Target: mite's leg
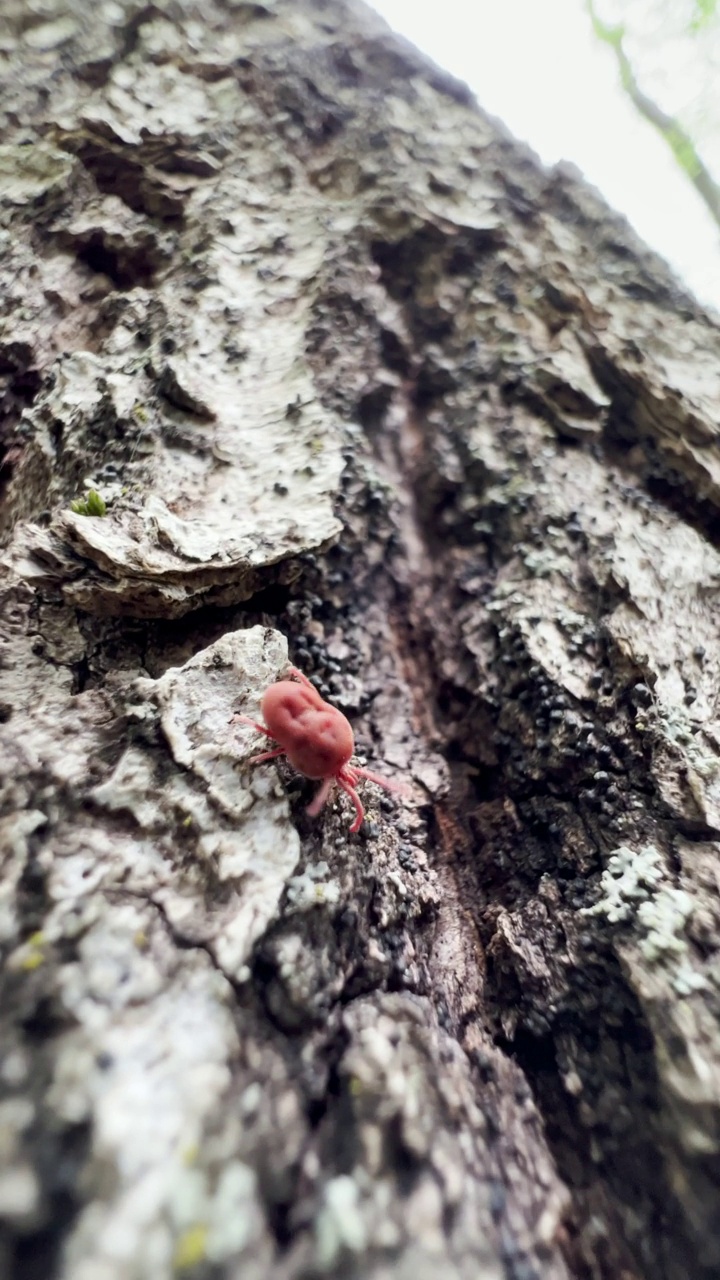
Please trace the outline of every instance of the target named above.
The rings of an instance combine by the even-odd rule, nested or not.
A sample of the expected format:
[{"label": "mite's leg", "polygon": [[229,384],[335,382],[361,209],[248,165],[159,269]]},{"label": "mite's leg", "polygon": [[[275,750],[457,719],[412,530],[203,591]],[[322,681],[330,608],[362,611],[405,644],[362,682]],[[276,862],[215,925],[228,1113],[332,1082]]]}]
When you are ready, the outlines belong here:
[{"label": "mite's leg", "polygon": [[317,691],[315,687],[312,683],[300,670],[293,666],[289,668],[289,675],[317,694]]},{"label": "mite's leg", "polygon": [[233,716],[229,723],[241,723],[249,725],[268,737],[273,738],[274,736],[264,725],[255,721],[243,714],[238,713]]},{"label": "mite's leg", "polygon": [[403,784],[389,781],[374,773],[358,766],[348,766],[348,771],[352,771],[355,781],[359,776],[371,781],[387,790],[406,796],[410,794],[410,789]]},{"label": "mite's leg", "polygon": [[305,811],[309,816],[314,817],[318,815],[326,803],[333,785],[336,780],[334,776],[330,776],[324,780],[316,795]]},{"label": "mite's leg", "polygon": [[258,764],[286,754],[285,753],[285,749],[281,747],[271,751],[265,752],[253,757],[249,761],[250,764]]},{"label": "mite's leg", "polygon": [[342,773],[337,776],[337,780],[342,789],[348,794],[355,808],[357,816],[349,829],[350,833],[354,833],[358,831],[364,819],[364,810],[359,797],[351,781],[346,774]]}]

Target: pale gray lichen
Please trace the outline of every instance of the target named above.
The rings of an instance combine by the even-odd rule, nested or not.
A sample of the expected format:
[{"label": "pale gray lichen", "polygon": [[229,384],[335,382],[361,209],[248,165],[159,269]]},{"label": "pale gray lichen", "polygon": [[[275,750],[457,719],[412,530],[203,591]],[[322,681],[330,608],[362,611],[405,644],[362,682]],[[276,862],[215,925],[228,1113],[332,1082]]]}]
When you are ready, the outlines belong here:
[{"label": "pale gray lichen", "polygon": [[685,959],[680,962],[672,977],[672,986],[678,996],[687,996],[696,991],[707,990],[710,984],[703,974],[694,969],[689,961]]},{"label": "pale gray lichen", "polygon": [[260,1224],[258,1220],[258,1204],[259,1200],[256,1175],[250,1167],[236,1159],[227,1165],[222,1171],[208,1210],[208,1227],[206,1255],[210,1260],[219,1263],[246,1247],[252,1239],[260,1233]]},{"label": "pale gray lichen", "polygon": [[308,866],[303,873],[290,879],[287,883],[287,902],[289,911],[305,911],[319,905],[334,905],[340,900],[340,888],[337,883],[327,879],[329,868],[325,860],[316,864]]},{"label": "pale gray lichen", "polygon": [[603,896],[592,906],[583,910],[583,915],[602,915],[612,924],[636,921],[639,934],[638,944],[641,955],[649,965],[675,963],[671,983],[677,994],[684,995],[706,987],[706,978],[692,967],[684,928],[693,911],[693,899],[687,891],[662,883],[665,873],[661,853],[654,845],[646,845],[637,851],[623,845],[614,851],[601,878]]},{"label": "pale gray lichen", "polygon": [[[0,1102],[0,1215],[4,1221],[21,1230],[31,1226],[40,1201],[40,1189],[34,1172],[28,1164],[23,1147],[23,1136],[36,1117],[35,1106],[29,1099],[13,1096]],[[4,1085],[17,1086],[24,1077],[24,1073],[14,1080],[4,1067],[0,1076]]]},{"label": "pale gray lichen", "polygon": [[540,549],[534,548],[519,548],[523,563],[530,574],[536,577],[547,577],[555,573],[561,573],[567,570],[570,562],[567,556],[560,555],[550,547],[544,547]]},{"label": "pale gray lichen", "polygon": [[650,844],[637,851],[622,845],[611,854],[601,878],[602,897],[592,906],[583,910],[582,915],[603,915],[611,923],[625,922],[636,916],[638,904],[648,899],[663,879],[663,867],[659,850]]},{"label": "pale gray lichen", "polygon": [[[174,760],[183,769],[164,782],[161,794],[146,774],[157,767],[156,756],[144,758],[140,748],[129,748],[110,782],[95,799],[109,804],[108,786],[114,787],[117,805],[134,808],[137,819],[150,829],[171,825],[173,817],[184,812],[183,827],[195,844],[199,864],[209,866],[229,890],[222,921],[216,918],[208,942],[223,971],[235,981],[243,979],[249,949],[277,911],[282,891],[297,862],[300,842],[273,767],[256,773],[240,768],[247,762],[255,732],[228,723],[238,706],[255,713],[264,688],[280,675],[287,662],[286,638],[270,629],[258,626],[226,635],[178,668],[170,668],[157,680],[138,680],[134,691],[159,713],[160,728]],[[203,915],[196,887],[164,886],[154,894],[173,927],[183,931]],[[137,802],[133,797],[135,772],[143,775]],[[139,758],[129,769],[128,756],[134,751]]]},{"label": "pale gray lichen", "polygon": [[364,1249],[367,1238],[367,1229],[360,1206],[360,1192],[356,1181],[351,1176],[341,1175],[329,1181],[325,1188],[323,1202],[316,1219],[315,1228],[318,1267],[322,1270],[331,1270],[344,1252],[358,1254]]},{"label": "pale gray lichen", "polygon": [[[658,707],[656,718],[656,724],[660,731],[684,757],[686,782],[698,811],[708,826],[717,826],[720,813],[720,759],[717,754],[718,726],[716,721],[707,718],[700,724],[684,708],[667,703]],[[667,798],[669,794],[666,782],[661,773],[659,779],[662,794]]]},{"label": "pale gray lichen", "polygon": [[[111,967],[103,976],[96,966],[85,982],[83,964],[76,966],[73,985],[63,990],[64,1005],[74,1011],[82,1027],[59,1053],[47,1103],[68,1123],[93,1118],[93,1167],[113,1169],[113,1189],[106,1199],[95,1199],[80,1215],[66,1244],[66,1275],[74,1280],[146,1274],[144,1258],[152,1257],[155,1275],[169,1275],[174,1238],[189,1216],[204,1208],[205,1197],[188,1165],[188,1154],[198,1147],[206,1124],[230,1082],[229,1060],[237,1040],[230,1011],[231,989],[202,951],[190,951],[181,970],[171,977],[162,958],[163,989],[146,995],[141,1019],[132,1000],[119,1010],[113,1007],[114,974]],[[108,917],[97,927],[98,954],[102,940],[109,944],[115,920]],[[154,945],[160,944],[171,965],[171,950],[155,932]],[[112,1066],[102,1072],[96,1065],[99,1051]]]},{"label": "pale gray lichen", "polygon": [[682,936],[685,924],[692,913],[693,905],[692,898],[686,891],[672,887],[663,887],[655,897],[641,903],[637,912],[638,920],[646,932],[646,937],[640,942],[641,950],[648,961],[655,961],[682,955],[687,945]]},{"label": "pale gray lichen", "polygon": [[[77,161],[66,152],[36,139],[32,146],[12,144],[0,146],[0,188],[4,205],[22,205],[40,198],[56,198],[65,190]],[[9,215],[0,215],[3,222],[9,219]]]},{"label": "pale gray lichen", "polygon": [[0,1173],[0,1215],[4,1221],[21,1228],[27,1224],[32,1225],[40,1200],[40,1189],[37,1177],[31,1167],[25,1162],[3,1169]]},{"label": "pale gray lichen", "polygon": [[691,963],[685,931],[686,922],[691,918],[694,904],[691,895],[684,890],[665,885],[654,898],[642,903],[638,910],[638,921],[646,932],[640,941],[640,950],[645,960],[651,964],[673,964],[673,971],[671,980],[673,988],[678,995],[685,996],[695,991],[706,989],[708,984],[704,975],[696,970]]}]

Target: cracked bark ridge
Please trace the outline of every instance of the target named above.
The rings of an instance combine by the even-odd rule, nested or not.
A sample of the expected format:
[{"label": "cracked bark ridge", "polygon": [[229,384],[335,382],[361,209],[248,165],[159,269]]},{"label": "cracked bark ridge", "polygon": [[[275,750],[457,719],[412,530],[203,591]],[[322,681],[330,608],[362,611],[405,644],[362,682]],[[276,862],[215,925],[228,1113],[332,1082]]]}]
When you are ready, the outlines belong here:
[{"label": "cracked bark ridge", "polygon": [[[547,173],[450,79],[358,5],[316,0],[169,0],[88,8],[77,0],[7,1],[0,17],[0,48],[11,69],[0,147],[3,613],[0,683],[3,980],[0,1079],[0,1268],[14,1276],[85,1280],[450,1277],[712,1280],[720,1268],[719,783],[717,544],[720,330],[567,165]],[[282,671],[289,655],[353,721],[360,758],[416,785],[410,805],[366,787],[368,823],[351,839],[342,798],[313,823],[303,813],[311,788],[283,765],[245,770],[253,736],[228,722],[234,709],[255,713],[264,687]],[[108,505],[102,518],[69,508],[92,488]]]},{"label": "cracked bark ridge", "polygon": [[[44,369],[43,383],[21,416],[7,484],[5,524],[30,516],[16,531],[9,559],[29,581],[59,581],[65,600],[91,612],[167,617],[207,603],[230,603],[247,598],[264,581],[286,579],[298,551],[327,544],[340,528],[331,510],[340,464],[330,417],[314,396],[303,350],[296,345],[311,306],[311,283],[326,254],[326,234],[316,199],[301,195],[293,169],[255,148],[263,117],[249,97],[240,98],[231,69],[233,38],[229,30],[226,71],[206,79],[166,56],[173,23],[148,11],[142,55],[119,61],[106,82],[64,85],[38,146],[28,147],[22,131],[2,149],[4,230],[10,276],[22,281],[23,309],[10,305],[0,343],[0,362]],[[31,44],[32,27],[16,38],[24,72],[16,105],[28,105],[36,89],[35,78],[59,46]],[[106,521],[89,521],[66,510],[85,484],[107,494],[112,504]],[[38,256],[28,224],[22,232],[18,210],[41,205],[36,231],[53,250]],[[104,33],[120,41],[126,16],[120,10]],[[233,160],[222,140],[223,120],[233,117]]]}]

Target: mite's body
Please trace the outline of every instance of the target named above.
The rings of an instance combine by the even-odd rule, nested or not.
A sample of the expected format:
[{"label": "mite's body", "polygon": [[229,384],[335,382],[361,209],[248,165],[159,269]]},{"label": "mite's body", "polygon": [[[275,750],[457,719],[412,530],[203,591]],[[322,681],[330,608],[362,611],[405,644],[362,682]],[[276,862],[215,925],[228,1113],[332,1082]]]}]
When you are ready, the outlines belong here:
[{"label": "mite's body", "polygon": [[251,763],[258,763],[284,755],[297,771],[312,779],[322,780],[322,785],[306,812],[315,817],[325,805],[333,785],[337,783],[351,798],[357,815],[350,829],[351,833],[358,830],[364,818],[364,811],[355,787],[360,778],[366,778],[389,790],[400,790],[397,786],[362,768],[349,764],[355,748],[352,729],[346,717],[336,708],[326,702],[307,678],[297,668],[290,668],[290,678],[273,683],[263,695],[262,712],[265,723],[260,724],[243,715],[236,718],[251,725],[279,744],[277,748],[254,757]]}]

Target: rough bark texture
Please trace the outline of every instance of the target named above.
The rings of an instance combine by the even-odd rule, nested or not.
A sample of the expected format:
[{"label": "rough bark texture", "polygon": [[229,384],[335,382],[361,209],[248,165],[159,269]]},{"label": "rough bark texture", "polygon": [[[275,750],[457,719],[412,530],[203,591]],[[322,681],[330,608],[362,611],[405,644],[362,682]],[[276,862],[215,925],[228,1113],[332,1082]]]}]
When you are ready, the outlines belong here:
[{"label": "rough bark texture", "polygon": [[[453,83],[358,5],[307,0],[97,0],[3,0],[0,45],[5,75],[0,163],[3,427],[2,795],[0,1205],[3,1274],[23,1280],[272,1280],[353,1276],[370,1280],[709,1280],[720,1273],[720,738],[718,678],[720,330],[573,171],[545,172]],[[234,710],[252,713],[288,654],[354,722],[361,758],[413,786],[410,803],[364,788],[369,822],[352,838],[344,797],[311,822],[303,811],[313,788],[282,765],[248,768],[256,735],[228,722]],[[105,516],[82,513],[90,487],[108,504]]]}]

